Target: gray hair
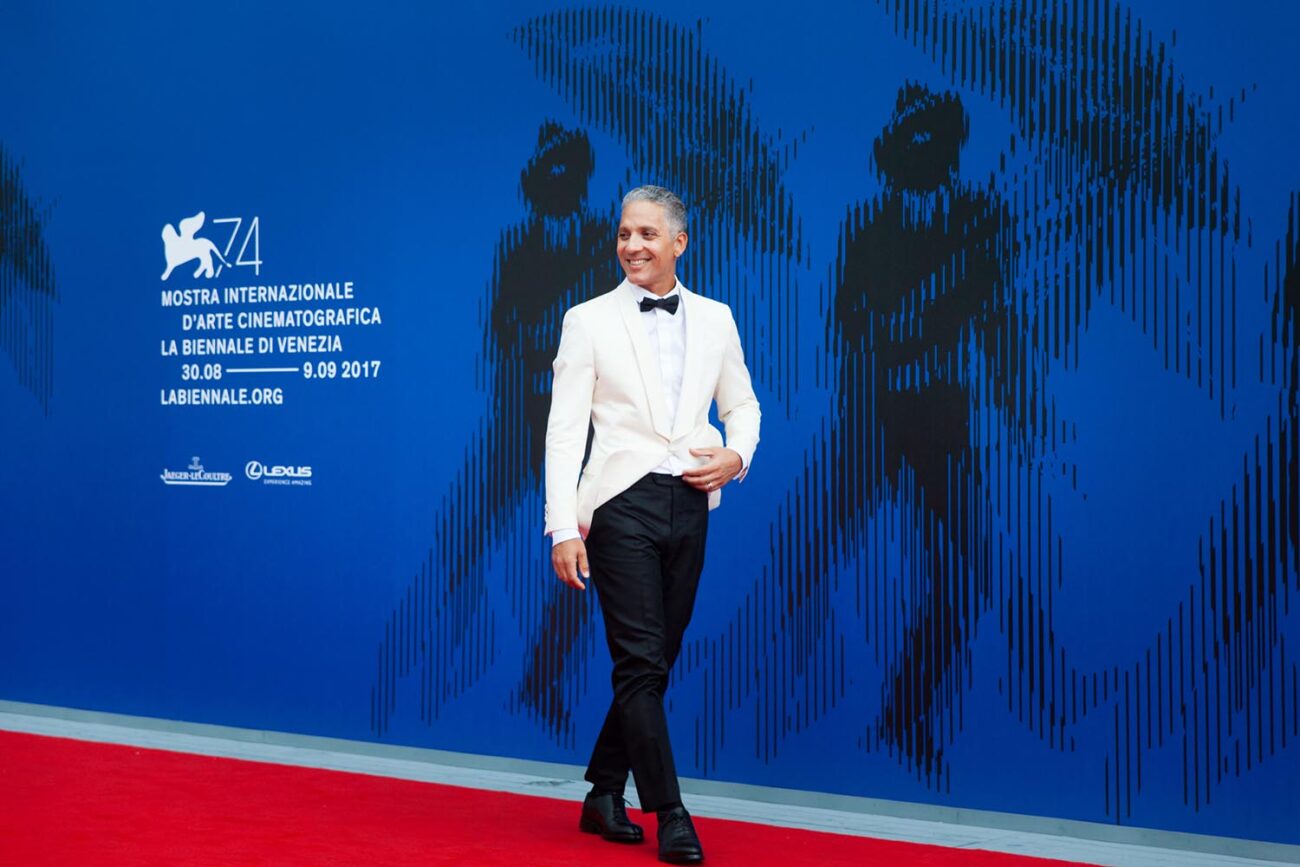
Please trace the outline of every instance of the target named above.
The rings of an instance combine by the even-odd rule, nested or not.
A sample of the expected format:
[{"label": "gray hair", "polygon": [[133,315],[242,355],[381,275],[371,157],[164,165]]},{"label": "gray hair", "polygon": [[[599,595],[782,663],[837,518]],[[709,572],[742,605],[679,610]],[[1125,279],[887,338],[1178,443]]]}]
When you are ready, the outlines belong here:
[{"label": "gray hair", "polygon": [[674,235],[678,233],[685,233],[687,229],[687,211],[682,201],[675,193],[661,186],[643,185],[629,191],[622,200],[622,207],[626,208],[629,203],[641,201],[657,204],[663,208],[667,225]]}]

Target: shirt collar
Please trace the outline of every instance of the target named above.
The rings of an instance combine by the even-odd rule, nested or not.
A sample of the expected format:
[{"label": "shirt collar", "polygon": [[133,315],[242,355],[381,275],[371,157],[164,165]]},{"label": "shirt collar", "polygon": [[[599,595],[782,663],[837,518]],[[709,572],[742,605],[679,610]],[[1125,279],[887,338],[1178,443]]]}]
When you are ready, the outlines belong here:
[{"label": "shirt collar", "polygon": [[682,287],[680,281],[676,281],[672,290],[664,295],[660,296],[636,284],[628,284],[636,291],[638,301],[643,298],[657,299],[671,297],[675,295],[680,295],[680,291]]}]

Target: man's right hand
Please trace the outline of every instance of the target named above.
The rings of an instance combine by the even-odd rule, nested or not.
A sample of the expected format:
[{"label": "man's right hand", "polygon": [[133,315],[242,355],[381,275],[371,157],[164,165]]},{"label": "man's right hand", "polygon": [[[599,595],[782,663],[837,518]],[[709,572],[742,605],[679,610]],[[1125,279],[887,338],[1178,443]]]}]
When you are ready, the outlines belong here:
[{"label": "man's right hand", "polygon": [[558,578],[565,583],[579,590],[585,590],[585,585],[581,579],[589,577],[589,566],[584,542],[580,538],[565,541],[552,546],[552,564]]}]

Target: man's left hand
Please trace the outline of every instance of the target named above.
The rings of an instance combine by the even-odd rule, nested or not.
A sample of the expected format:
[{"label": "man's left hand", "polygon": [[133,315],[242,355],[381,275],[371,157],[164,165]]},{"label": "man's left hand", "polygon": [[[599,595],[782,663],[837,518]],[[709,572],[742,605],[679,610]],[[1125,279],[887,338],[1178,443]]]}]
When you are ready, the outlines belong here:
[{"label": "man's left hand", "polygon": [[724,485],[742,471],[743,464],[740,454],[733,450],[722,447],[710,447],[690,450],[692,456],[708,458],[707,462],[698,467],[685,471],[682,476],[684,481],[701,491],[710,492]]}]

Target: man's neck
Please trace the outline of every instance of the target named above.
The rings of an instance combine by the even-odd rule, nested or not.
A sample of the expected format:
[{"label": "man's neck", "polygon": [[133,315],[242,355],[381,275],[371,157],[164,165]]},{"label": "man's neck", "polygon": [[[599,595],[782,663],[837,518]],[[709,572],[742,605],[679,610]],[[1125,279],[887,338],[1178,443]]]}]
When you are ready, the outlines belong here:
[{"label": "man's neck", "polygon": [[657,284],[648,285],[636,284],[638,287],[659,297],[664,297],[677,287],[678,283],[674,276]]}]

